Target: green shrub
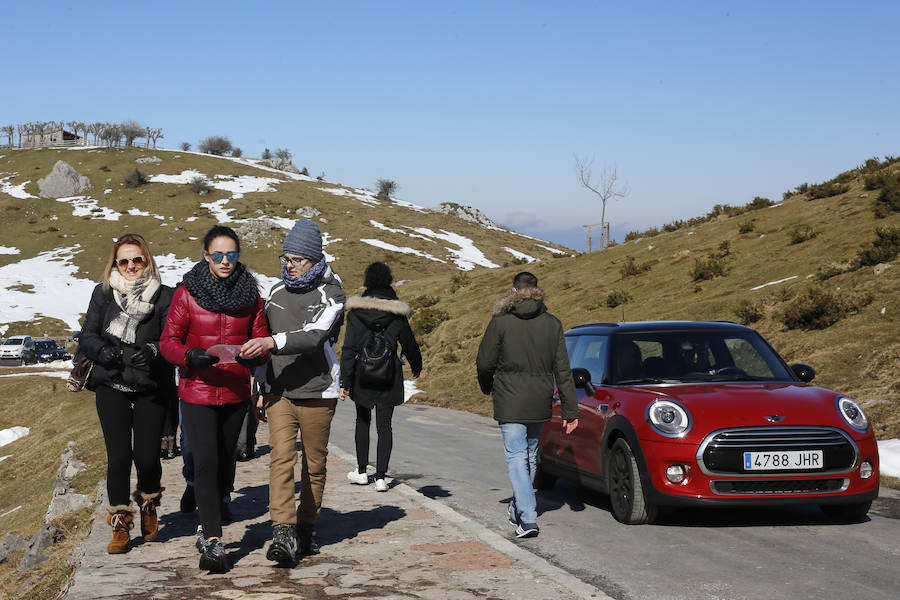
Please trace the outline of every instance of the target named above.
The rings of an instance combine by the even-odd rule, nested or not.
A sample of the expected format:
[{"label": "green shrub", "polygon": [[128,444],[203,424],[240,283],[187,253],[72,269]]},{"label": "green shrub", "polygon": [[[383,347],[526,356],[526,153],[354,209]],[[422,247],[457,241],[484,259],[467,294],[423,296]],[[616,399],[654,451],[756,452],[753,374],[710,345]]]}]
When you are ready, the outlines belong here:
[{"label": "green shrub", "polygon": [[605,302],[607,307],[614,308],[620,305],[630,302],[633,298],[628,292],[622,289],[616,289],[607,294]]},{"label": "green shrub", "polygon": [[148,181],[145,175],[139,170],[135,168],[124,175],[124,183],[126,188],[135,188],[147,183]]},{"label": "green shrub", "polygon": [[886,169],[881,171],[867,175],[864,180],[864,189],[871,191],[882,189],[891,183],[897,181],[897,177]]},{"label": "green shrub", "polygon": [[734,309],[734,312],[740,323],[747,325],[759,321],[763,316],[763,308],[761,303],[755,302],[747,298],[744,298],[738,302]]},{"label": "green shrub", "polygon": [[427,307],[416,312],[411,322],[411,326],[416,336],[427,334],[432,332],[442,323],[450,319],[450,315],[444,310],[432,307]]},{"label": "green shrub", "polygon": [[849,190],[849,185],[829,181],[821,184],[809,186],[809,199],[811,200],[836,196],[844,193]]},{"label": "green shrub", "polygon": [[752,232],[755,230],[755,223],[756,219],[749,219],[749,220],[741,222],[738,224],[739,233],[744,234]]},{"label": "green shrub", "polygon": [[635,276],[651,270],[651,266],[647,263],[638,264],[633,256],[627,256],[624,263],[620,269],[620,273],[623,278],[630,276]]},{"label": "green shrub", "polygon": [[791,244],[798,244],[812,239],[821,233],[815,230],[809,224],[801,224],[790,231],[789,235]]},{"label": "green shrub", "polygon": [[731,249],[731,245],[729,240],[723,240],[718,247],[717,253],[714,255],[720,258],[724,258],[730,255]]},{"label": "green shrub", "polygon": [[886,183],[876,199],[874,205],[874,213],[877,218],[884,218],[888,216],[892,213],[900,212],[900,182],[896,178],[892,181]]},{"label": "green shrub", "polygon": [[744,206],[749,210],[756,210],[766,208],[774,205],[774,202],[767,198],[761,197],[755,197],[752,201]]},{"label": "green shrub", "polygon": [[869,244],[862,246],[858,252],[855,263],[859,266],[869,266],[892,261],[900,251],[900,228],[892,226],[890,227],[880,227],[875,229],[876,239]]},{"label": "green shrub", "polygon": [[727,265],[724,257],[714,255],[710,255],[705,259],[695,259],[695,263],[690,272],[691,277],[694,282],[706,280],[710,280],[718,276],[724,276],[727,272]]},{"label": "green shrub", "polygon": [[409,303],[410,309],[413,311],[433,306],[439,302],[440,298],[436,296],[422,295],[412,299]]},{"label": "green shrub", "polygon": [[866,292],[855,294],[842,298],[819,287],[810,287],[785,307],[781,313],[781,321],[787,329],[825,329],[850,314],[857,312],[872,301],[873,297],[871,293]]},{"label": "green shrub", "polygon": [[452,277],[451,282],[450,292],[454,293],[460,289],[471,283],[471,279],[467,272],[459,272]]},{"label": "green shrub", "polygon": [[597,297],[593,296],[589,296],[586,302],[583,303],[582,306],[585,310],[590,311],[594,311],[602,306],[602,301]]},{"label": "green shrub", "polygon": [[816,274],[816,279],[819,281],[823,281],[842,274],[850,270],[846,267],[836,263],[831,263],[819,267]]},{"label": "green shrub", "polygon": [[199,195],[203,195],[208,193],[212,190],[208,184],[208,180],[203,176],[197,176],[192,178],[189,184],[190,189],[195,193]]}]

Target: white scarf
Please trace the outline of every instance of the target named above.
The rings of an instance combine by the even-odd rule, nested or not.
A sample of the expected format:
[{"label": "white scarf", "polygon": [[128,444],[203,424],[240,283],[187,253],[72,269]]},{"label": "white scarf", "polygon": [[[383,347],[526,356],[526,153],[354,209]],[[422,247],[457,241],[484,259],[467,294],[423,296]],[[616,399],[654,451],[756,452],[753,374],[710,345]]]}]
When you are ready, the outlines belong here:
[{"label": "white scarf", "polygon": [[109,324],[107,332],[127,343],[135,343],[137,325],[154,309],[154,304],[150,302],[162,283],[155,277],[145,278],[143,277],[130,282],[117,271],[112,271],[109,278],[109,283],[113,290],[114,299],[122,310]]}]

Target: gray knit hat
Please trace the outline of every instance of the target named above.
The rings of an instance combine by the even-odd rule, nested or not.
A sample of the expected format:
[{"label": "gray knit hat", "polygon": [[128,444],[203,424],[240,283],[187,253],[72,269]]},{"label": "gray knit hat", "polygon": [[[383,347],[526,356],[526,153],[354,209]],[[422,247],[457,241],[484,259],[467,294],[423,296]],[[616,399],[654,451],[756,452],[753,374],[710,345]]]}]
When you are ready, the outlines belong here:
[{"label": "gray knit hat", "polygon": [[323,257],[322,246],[322,238],[320,230],[316,223],[307,219],[301,219],[296,221],[293,227],[284,240],[282,252],[300,256],[316,262],[321,261]]}]

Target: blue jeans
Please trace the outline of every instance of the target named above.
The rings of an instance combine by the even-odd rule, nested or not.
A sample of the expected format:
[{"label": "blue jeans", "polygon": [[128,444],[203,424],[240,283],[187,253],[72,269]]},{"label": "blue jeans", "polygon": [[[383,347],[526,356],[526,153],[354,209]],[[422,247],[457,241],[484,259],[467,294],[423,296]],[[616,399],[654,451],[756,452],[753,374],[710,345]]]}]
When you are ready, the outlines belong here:
[{"label": "blue jeans", "polygon": [[536,504],[536,499],[533,488],[533,479],[536,466],[536,459],[543,423],[526,424],[514,423],[500,423],[509,477],[513,490],[517,515],[522,523],[536,523],[537,519]]}]

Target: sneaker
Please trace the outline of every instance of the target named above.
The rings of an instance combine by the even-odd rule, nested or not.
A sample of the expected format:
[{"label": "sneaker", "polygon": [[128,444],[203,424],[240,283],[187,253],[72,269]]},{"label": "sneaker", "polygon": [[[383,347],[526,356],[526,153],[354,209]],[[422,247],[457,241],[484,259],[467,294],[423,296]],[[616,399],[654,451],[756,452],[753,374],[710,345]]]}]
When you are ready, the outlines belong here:
[{"label": "sneaker", "polygon": [[180,510],[184,513],[190,513],[195,511],[197,507],[193,485],[186,485],[185,490],[180,501]]},{"label": "sneaker", "polygon": [[267,560],[274,561],[280,564],[293,564],[296,560],[296,537],[294,527],[290,525],[276,525],[273,529],[273,540],[268,549],[266,556]]},{"label": "sneaker", "polygon": [[195,545],[198,551],[198,553],[202,554],[207,541],[203,532],[202,526],[198,526],[197,530],[196,535]]},{"label": "sneaker", "polygon": [[350,482],[354,484],[363,485],[368,485],[369,482],[368,475],[364,473],[360,473],[355,470],[348,473],[347,477]]},{"label": "sneaker", "polygon": [[298,553],[303,556],[319,554],[320,550],[315,538],[314,527],[311,525],[298,523],[296,531],[298,539]]},{"label": "sneaker", "polygon": [[519,526],[519,518],[516,509],[514,500],[511,500],[508,505],[508,513],[509,523],[514,526]]},{"label": "sneaker", "polygon": [[220,539],[212,539],[207,541],[203,547],[203,551],[200,558],[199,565],[200,569],[212,572],[223,573],[230,569],[230,564],[227,557],[224,546]]},{"label": "sneaker", "polygon": [[539,529],[536,523],[520,523],[516,529],[516,538],[525,538],[536,537],[539,533]]},{"label": "sneaker", "polygon": [[388,492],[388,486],[384,478],[379,478],[375,480],[375,490],[378,492]]}]

